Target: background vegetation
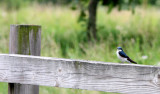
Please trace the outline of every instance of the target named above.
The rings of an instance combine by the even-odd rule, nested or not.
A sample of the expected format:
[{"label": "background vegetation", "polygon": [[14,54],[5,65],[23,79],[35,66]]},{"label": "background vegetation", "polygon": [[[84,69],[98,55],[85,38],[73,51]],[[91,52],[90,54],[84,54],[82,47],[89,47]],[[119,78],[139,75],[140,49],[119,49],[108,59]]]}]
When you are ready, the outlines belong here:
[{"label": "background vegetation", "polygon": [[[134,60],[139,64],[152,65],[158,65],[160,62],[160,15],[159,6],[158,0],[154,3],[150,3],[146,5],[145,4],[139,5],[135,8],[135,12],[133,15],[131,11],[126,10],[118,11],[117,7],[113,9],[111,13],[108,14],[108,8],[99,5],[97,13],[97,40],[88,43],[87,36],[87,27],[85,22],[78,22],[79,17],[80,13],[79,10],[72,10],[72,3],[68,1],[62,3],[55,0],[47,2],[42,0],[40,1],[33,1],[25,0],[25,2],[21,2],[24,0],[10,0],[2,1],[0,0],[0,44],[1,42],[0,49],[0,53],[8,53],[9,41],[9,33],[11,24],[36,24],[42,26],[42,43],[41,56],[64,58],[80,59],[101,61],[118,63],[119,61],[116,55],[116,50],[117,46],[123,47],[125,52]],[[50,87],[40,87],[40,94],[106,94],[108,93],[93,91],[80,90],[66,89],[62,89]],[[0,83],[0,94],[7,94],[7,83]]]}]

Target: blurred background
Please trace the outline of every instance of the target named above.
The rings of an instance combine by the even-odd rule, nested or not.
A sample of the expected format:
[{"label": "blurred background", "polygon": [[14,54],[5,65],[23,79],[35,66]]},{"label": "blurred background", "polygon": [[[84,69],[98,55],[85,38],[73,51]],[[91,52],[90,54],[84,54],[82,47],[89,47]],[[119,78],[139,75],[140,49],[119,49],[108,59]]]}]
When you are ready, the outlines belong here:
[{"label": "blurred background", "polygon": [[[160,65],[160,0],[0,0],[0,53],[9,53],[9,40],[10,24],[30,24],[41,25],[42,29],[41,56],[54,57],[63,58],[78,59],[93,60],[98,61],[113,62],[117,63],[120,62],[117,58],[116,53],[117,47],[121,46],[128,55],[139,64],[148,65]],[[51,87],[46,87],[40,86],[40,94],[116,94],[114,93],[109,93],[93,91],[67,89]],[[0,94],[7,94],[7,83],[0,83]]]}]

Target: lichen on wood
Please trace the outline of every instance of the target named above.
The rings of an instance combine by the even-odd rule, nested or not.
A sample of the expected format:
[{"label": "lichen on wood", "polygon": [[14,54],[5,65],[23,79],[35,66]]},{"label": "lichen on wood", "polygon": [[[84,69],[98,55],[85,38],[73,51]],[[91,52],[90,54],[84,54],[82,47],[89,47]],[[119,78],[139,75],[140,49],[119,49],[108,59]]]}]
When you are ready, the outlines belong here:
[{"label": "lichen on wood", "polygon": [[36,42],[37,41],[37,37],[39,30],[41,27],[42,26],[34,25],[12,25],[15,26],[17,29],[17,31],[16,31],[18,35],[17,34],[18,40],[18,45],[17,43],[18,49],[18,53],[16,54],[24,54],[31,55],[30,44],[30,39],[31,35],[34,36],[32,39],[33,40]]}]

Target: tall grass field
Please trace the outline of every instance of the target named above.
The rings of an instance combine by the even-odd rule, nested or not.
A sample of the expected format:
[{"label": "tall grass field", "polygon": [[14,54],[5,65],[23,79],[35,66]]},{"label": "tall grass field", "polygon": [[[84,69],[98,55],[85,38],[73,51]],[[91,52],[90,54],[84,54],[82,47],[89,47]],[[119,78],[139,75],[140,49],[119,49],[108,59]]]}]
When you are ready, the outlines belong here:
[{"label": "tall grass field", "polygon": [[[5,8],[1,7],[0,10],[0,53],[9,53],[9,40],[10,24],[32,24],[41,25],[42,29],[41,56],[54,57],[61,58],[80,59],[100,61],[117,63],[121,62],[117,59],[116,52],[118,46],[121,46],[130,58],[131,58],[139,64],[148,65],[160,65],[160,13],[159,9],[152,7],[145,9],[140,7],[136,8],[134,15],[131,11],[124,10],[120,12],[115,9],[108,15],[106,8],[102,7],[98,7],[97,20],[97,26],[98,34],[97,32],[98,40],[93,42],[87,42],[86,27],[87,27],[85,23],[78,23],[79,11],[77,10],[72,10],[68,7],[47,6],[33,5],[27,7],[23,7],[18,10],[7,11]],[[40,86],[40,94],[107,94],[109,93],[102,92],[82,90],[65,89],[61,88],[48,87]],[[0,94],[8,94],[7,87],[7,83],[0,83]]]}]

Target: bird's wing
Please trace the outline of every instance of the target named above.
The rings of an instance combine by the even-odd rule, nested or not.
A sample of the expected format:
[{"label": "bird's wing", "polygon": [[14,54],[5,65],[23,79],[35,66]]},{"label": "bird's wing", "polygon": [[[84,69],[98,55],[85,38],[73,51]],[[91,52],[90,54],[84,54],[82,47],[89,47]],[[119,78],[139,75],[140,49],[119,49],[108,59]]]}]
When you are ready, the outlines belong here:
[{"label": "bird's wing", "polygon": [[119,55],[122,57],[127,58],[129,57],[122,51],[119,51]]}]

